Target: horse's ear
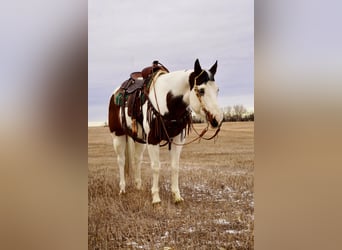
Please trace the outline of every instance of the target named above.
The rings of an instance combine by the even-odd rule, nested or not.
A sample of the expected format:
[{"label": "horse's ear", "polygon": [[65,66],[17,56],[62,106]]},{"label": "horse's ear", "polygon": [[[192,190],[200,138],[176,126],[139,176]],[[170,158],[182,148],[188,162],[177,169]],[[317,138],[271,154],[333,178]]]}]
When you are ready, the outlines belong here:
[{"label": "horse's ear", "polygon": [[202,70],[202,68],[201,67],[198,59],[196,59],[194,67],[194,71],[196,75],[200,74]]},{"label": "horse's ear", "polygon": [[212,74],[212,75],[216,75],[215,74],[217,70],[217,59],[215,63],[209,70]]}]

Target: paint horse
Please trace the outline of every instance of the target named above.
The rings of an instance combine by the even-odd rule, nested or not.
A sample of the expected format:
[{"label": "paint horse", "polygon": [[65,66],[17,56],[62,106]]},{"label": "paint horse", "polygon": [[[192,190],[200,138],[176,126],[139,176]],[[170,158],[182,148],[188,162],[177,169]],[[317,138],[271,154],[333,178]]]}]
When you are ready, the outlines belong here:
[{"label": "paint horse", "polygon": [[[127,94],[129,87],[121,87],[112,94],[109,105],[109,126],[113,141],[114,149],[117,155],[117,161],[119,168],[120,181],[119,185],[121,194],[125,193],[125,162],[133,166],[134,180],[137,189],[141,189],[141,161],[146,145],[151,163],[152,173],[152,204],[160,203],[159,188],[159,179],[160,163],[159,154],[160,146],[165,140],[169,147],[171,166],[171,189],[175,203],[183,201],[180,192],[178,183],[180,154],[191,122],[191,109],[214,128],[220,128],[223,116],[217,103],[218,88],[214,78],[217,68],[217,62],[208,70],[202,69],[197,58],[194,65],[194,70],[186,70],[170,72],[163,66],[157,67],[157,72],[150,72],[150,80],[145,79],[142,85],[140,77],[134,77],[140,86],[129,90],[134,93],[138,92],[134,98],[135,104],[127,105],[133,102],[129,99],[131,94]],[[135,116],[131,110],[140,110]],[[126,88],[126,93],[121,90]]]}]

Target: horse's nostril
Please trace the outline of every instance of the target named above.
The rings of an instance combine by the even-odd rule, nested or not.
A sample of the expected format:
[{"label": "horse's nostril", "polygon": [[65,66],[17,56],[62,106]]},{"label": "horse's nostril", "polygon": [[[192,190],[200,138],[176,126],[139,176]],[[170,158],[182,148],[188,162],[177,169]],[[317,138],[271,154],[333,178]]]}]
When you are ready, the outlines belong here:
[{"label": "horse's nostril", "polygon": [[211,120],[211,126],[215,128],[218,127],[218,123],[216,119],[215,118]]}]

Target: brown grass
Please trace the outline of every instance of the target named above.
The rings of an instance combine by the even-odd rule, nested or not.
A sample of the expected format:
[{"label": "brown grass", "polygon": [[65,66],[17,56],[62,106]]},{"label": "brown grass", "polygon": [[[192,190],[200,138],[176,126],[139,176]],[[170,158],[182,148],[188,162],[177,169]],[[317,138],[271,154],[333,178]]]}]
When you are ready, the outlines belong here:
[{"label": "brown grass", "polygon": [[[184,202],[176,205],[172,201],[170,178],[169,160],[167,147],[161,148],[160,196],[163,202],[157,206],[151,205],[151,174],[147,150],[145,151],[142,166],[142,174],[143,186],[141,191],[135,190],[131,181],[128,181],[125,195],[119,196],[118,171],[115,154],[108,128],[98,127],[88,129],[88,165],[89,171],[88,194],[88,245],[89,249],[253,249],[254,208],[253,189],[254,149],[254,122],[244,122],[242,123],[224,123],[220,132],[218,140],[196,142],[183,148],[180,161],[180,189]],[[202,123],[195,126],[201,131]],[[190,137],[194,136],[193,132]]]}]

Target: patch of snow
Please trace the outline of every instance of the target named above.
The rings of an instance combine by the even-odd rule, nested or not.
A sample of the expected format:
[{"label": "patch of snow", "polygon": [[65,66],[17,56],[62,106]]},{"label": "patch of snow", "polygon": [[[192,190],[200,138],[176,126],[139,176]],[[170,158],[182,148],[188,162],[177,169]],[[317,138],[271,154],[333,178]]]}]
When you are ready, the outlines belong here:
[{"label": "patch of snow", "polygon": [[226,233],[232,234],[236,234],[240,233],[240,231],[234,230],[225,230]]},{"label": "patch of snow", "polygon": [[225,233],[234,234],[248,233],[251,231],[249,230],[225,230]]},{"label": "patch of snow", "polygon": [[194,189],[197,191],[203,191],[207,190],[207,187],[203,184],[198,184],[194,186]]},{"label": "patch of snow", "polygon": [[127,242],[126,245],[131,246],[135,246],[139,244],[133,241],[131,242]]},{"label": "patch of snow", "polygon": [[216,224],[223,225],[229,225],[230,223],[230,222],[224,219],[216,219],[218,220],[214,220],[215,225]]},{"label": "patch of snow", "polygon": [[168,237],[169,233],[167,230],[164,234],[165,235],[160,238],[163,239],[164,239]]}]

